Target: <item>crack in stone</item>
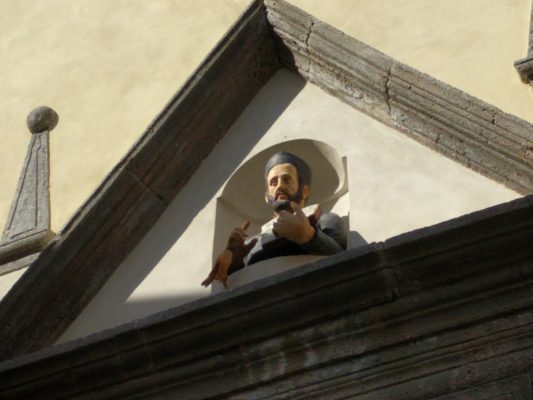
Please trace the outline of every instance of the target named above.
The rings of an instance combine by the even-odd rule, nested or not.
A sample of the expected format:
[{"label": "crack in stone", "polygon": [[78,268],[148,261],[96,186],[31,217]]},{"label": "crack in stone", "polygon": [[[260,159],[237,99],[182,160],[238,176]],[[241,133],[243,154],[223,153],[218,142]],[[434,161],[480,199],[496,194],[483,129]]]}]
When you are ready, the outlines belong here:
[{"label": "crack in stone", "polygon": [[391,112],[392,108],[390,102],[390,91],[389,93],[390,88],[389,85],[390,81],[390,77],[392,68],[392,64],[391,64],[388,69],[386,75],[385,88],[385,99],[388,109],[388,115],[392,120],[392,116]]},{"label": "crack in stone", "polygon": [[307,66],[306,64],[305,72],[309,72],[310,71],[311,63],[309,47],[309,41],[314,29],[315,23],[317,23],[313,20],[311,20],[310,24],[307,31],[306,36],[304,40],[304,47],[307,57]]},{"label": "crack in stone", "polygon": [[493,111],[492,110],[490,123],[493,125],[495,125],[496,117],[496,113],[497,112]]}]

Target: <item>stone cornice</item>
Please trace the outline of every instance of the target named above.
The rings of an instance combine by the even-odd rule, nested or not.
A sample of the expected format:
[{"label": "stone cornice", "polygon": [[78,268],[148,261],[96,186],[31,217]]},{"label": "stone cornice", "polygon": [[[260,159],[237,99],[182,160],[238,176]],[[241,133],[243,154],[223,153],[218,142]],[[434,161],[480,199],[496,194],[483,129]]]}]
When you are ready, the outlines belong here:
[{"label": "stone cornice", "polygon": [[[533,271],[530,267],[533,257],[533,195],[514,201],[337,255],[218,295],[196,301],[102,333],[0,363],[0,393],[7,398],[90,399],[144,398],[150,395],[195,399],[223,398],[324,398],[333,399],[371,392],[377,398],[392,398],[401,388],[402,399],[425,398],[492,382],[503,377],[523,374],[533,367],[533,342],[529,336],[533,319]],[[464,379],[457,379],[474,361],[491,373],[466,375]]]},{"label": "stone cornice", "polygon": [[40,230],[34,230],[31,232],[26,234],[22,237],[8,241],[0,242],[0,275],[7,273],[16,269],[16,261],[23,258],[39,252],[47,245],[54,236],[54,234],[48,229],[42,229]]},{"label": "stone cornice", "polygon": [[529,84],[533,78],[533,57],[530,56],[525,58],[515,61],[514,65],[522,81]]}]

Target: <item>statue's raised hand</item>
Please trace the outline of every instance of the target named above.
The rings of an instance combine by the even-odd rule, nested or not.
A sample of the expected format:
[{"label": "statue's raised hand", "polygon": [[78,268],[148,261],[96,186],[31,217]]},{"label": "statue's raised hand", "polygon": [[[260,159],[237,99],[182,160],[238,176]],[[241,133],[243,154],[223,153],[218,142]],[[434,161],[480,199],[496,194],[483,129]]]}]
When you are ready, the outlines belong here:
[{"label": "statue's raised hand", "polygon": [[285,238],[295,243],[300,244],[306,243],[312,239],[315,233],[315,229],[311,224],[308,218],[297,203],[291,201],[291,206],[293,213],[284,210],[280,212],[272,230],[275,235],[279,237]]},{"label": "statue's raised hand", "polygon": [[209,275],[201,284],[206,287],[215,280],[218,280],[222,282],[225,288],[227,288],[228,269],[233,265],[241,265],[244,259],[248,254],[257,242],[257,238],[255,238],[246,245],[245,241],[247,237],[246,231],[250,224],[248,220],[239,228],[235,228],[231,233],[229,237],[226,249],[219,255]]}]

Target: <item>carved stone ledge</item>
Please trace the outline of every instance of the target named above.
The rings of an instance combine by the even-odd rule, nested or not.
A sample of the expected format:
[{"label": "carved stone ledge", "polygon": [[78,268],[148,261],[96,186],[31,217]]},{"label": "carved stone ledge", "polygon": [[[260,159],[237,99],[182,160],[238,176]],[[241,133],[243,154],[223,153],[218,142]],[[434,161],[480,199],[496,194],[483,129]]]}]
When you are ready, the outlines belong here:
[{"label": "carved stone ledge", "polygon": [[392,399],[413,400],[458,395],[441,399],[488,399],[498,395],[521,400],[529,388],[528,372],[533,370],[533,296],[533,249],[530,244],[533,233],[533,196],[517,200],[360,248],[351,250],[239,288],[177,307],[119,327],[5,362],[0,363],[0,397],[38,399],[45,392],[47,399],[143,399],[164,398],[217,399]]},{"label": "carved stone ledge", "polygon": [[8,241],[4,241],[0,242],[0,276],[16,269],[22,268],[17,260],[22,259],[29,260],[31,256],[39,252],[55,237],[54,233],[47,229],[39,231],[35,231],[23,237]]},{"label": "carved stone ledge", "polygon": [[25,268],[31,265],[39,256],[41,252],[37,252],[21,258],[18,258],[13,261],[5,263],[0,266],[0,276],[17,270]]}]

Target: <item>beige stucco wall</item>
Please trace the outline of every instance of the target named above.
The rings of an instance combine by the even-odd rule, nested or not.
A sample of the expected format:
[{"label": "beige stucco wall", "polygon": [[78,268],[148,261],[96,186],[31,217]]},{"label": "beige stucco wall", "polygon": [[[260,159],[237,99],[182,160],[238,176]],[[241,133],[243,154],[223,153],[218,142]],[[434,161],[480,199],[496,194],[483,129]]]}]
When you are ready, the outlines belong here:
[{"label": "beige stucco wall", "polygon": [[[446,158],[346,105],[312,85],[305,85],[302,79],[286,71],[280,71],[261,91],[206,160],[149,233],[118,269],[85,310],[66,332],[60,341],[66,341],[211,294],[211,290],[202,288],[200,284],[210,270],[215,227],[216,199],[222,191],[225,182],[237,166],[276,143],[304,138],[327,142],[347,158],[349,189],[347,204],[341,204],[337,211],[342,214],[349,210],[350,229],[359,233],[367,242],[380,241],[401,233],[519,197],[516,193]],[[255,265],[243,271],[261,274],[268,267]],[[236,148],[253,148],[249,153],[240,155]],[[242,187],[243,202],[248,198],[248,187]]]}]

